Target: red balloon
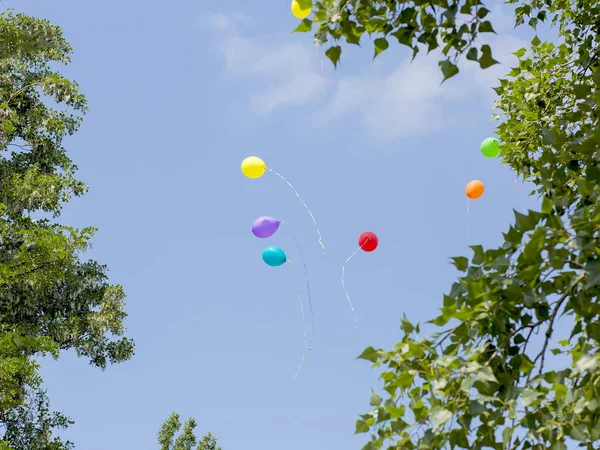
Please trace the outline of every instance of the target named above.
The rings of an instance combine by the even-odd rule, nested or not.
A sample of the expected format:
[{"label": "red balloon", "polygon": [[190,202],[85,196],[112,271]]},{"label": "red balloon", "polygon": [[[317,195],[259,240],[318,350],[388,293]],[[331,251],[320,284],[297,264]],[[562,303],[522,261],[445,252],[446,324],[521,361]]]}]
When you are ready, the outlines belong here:
[{"label": "red balloon", "polygon": [[365,232],[360,235],[358,240],[358,244],[363,251],[370,252],[374,251],[378,245],[378,238],[374,233],[370,232]]}]

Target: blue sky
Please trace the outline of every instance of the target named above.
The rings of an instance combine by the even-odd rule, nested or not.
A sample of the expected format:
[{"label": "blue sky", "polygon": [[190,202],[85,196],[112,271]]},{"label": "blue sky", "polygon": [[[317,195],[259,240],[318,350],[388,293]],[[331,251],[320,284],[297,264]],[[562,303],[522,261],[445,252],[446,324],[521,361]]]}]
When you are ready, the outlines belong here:
[{"label": "blue sky", "polygon": [[[457,274],[447,257],[467,254],[466,182],[478,178],[486,184],[486,194],[470,206],[470,243],[495,246],[513,218],[511,208],[536,205],[521,192],[518,196],[510,169],[480,156],[479,143],[493,131],[490,115],[494,78],[509,70],[510,53],[523,45],[506,12],[495,8],[497,36],[488,38],[504,65],[482,72],[472,63],[464,64],[462,75],[441,86],[436,56],[420,57],[410,66],[407,52],[394,46],[372,63],[372,47],[367,37],[362,48],[346,49],[337,72],[326,60],[321,74],[322,50],[313,50],[312,35],[290,35],[296,23],[286,1],[263,0],[253,9],[240,0],[159,2],[145,1],[7,0],[5,4],[60,25],[75,51],[72,64],[62,71],[80,83],[91,107],[80,133],[69,141],[70,151],[91,191],[67,206],[61,222],[78,226],[99,226],[90,256],[110,266],[111,281],[122,284],[128,294],[128,334],[137,340],[137,353],[132,361],[100,372],[68,352],[57,362],[44,360],[43,374],[54,406],[77,420],[67,434],[82,450],[156,449],[156,430],[173,410],[199,421],[198,433],[213,432],[225,450],[248,450],[360,448],[366,437],[353,435],[356,416],[369,411],[370,390],[379,386],[375,370],[355,358],[367,346],[390,348],[401,336],[399,325],[403,312],[413,321],[431,319]],[[302,333],[309,320],[302,324],[296,294],[302,287],[302,265],[291,232],[301,245],[309,271],[317,339],[295,383],[291,382],[303,350]],[[311,219],[288,186],[270,173],[255,181],[242,176],[239,163],[248,155],[257,155],[292,182],[314,213],[328,253],[323,256]],[[358,315],[358,333],[353,335],[353,318],[340,283],[342,262],[354,251],[362,231],[374,231],[381,239],[374,253],[359,253],[346,267],[346,284]],[[287,267],[271,268],[262,263],[260,254],[265,245],[281,245],[296,268],[297,284]],[[252,236],[251,221],[263,214],[286,219],[279,232],[266,242]]]}]

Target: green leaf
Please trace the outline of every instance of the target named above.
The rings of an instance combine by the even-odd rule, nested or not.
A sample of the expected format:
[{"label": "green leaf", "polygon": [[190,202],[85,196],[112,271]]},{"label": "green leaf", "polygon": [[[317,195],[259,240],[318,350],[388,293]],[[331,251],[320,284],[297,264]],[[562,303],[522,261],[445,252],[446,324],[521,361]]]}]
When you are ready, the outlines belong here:
[{"label": "green leaf", "polygon": [[454,257],[452,258],[451,258],[455,266],[459,271],[464,272],[467,270],[469,263],[468,258],[464,257]]},{"label": "green leaf", "polygon": [[588,371],[593,371],[598,365],[598,357],[594,355],[583,354],[577,361],[576,360],[574,373],[579,374]]},{"label": "green leaf", "polygon": [[483,21],[479,26],[479,32],[488,32],[495,33],[495,32],[492,26],[491,22],[487,21]]},{"label": "green leaf", "polygon": [[495,376],[492,370],[489,366],[483,366],[478,370],[477,375],[477,380],[483,382],[487,382],[498,383],[498,381]]},{"label": "green leaf", "polygon": [[468,51],[466,57],[467,60],[476,61],[478,61],[478,51],[476,47],[471,47]]},{"label": "green leaf", "polygon": [[568,388],[563,384],[559,383],[555,383],[553,386],[553,390],[555,391],[555,397],[558,399],[564,398],[567,392]]},{"label": "green leaf", "polygon": [[451,318],[451,316],[450,315],[446,316],[447,315],[443,314],[439,316],[438,316],[434,319],[428,322],[438,326],[443,326],[448,323]]},{"label": "green leaf", "polygon": [[330,59],[336,68],[341,56],[342,50],[340,46],[335,46],[330,48],[325,52],[326,56]]},{"label": "green leaf", "polygon": [[593,398],[585,405],[588,410],[592,412],[595,412],[598,408],[600,405],[600,400],[596,399],[598,398]]},{"label": "green leaf", "polygon": [[451,418],[452,418],[452,413],[448,410],[441,408],[439,408],[432,411],[431,418],[434,424],[435,424],[435,428],[438,428],[446,422]]},{"label": "green leaf", "polygon": [[405,407],[403,406],[397,407],[393,405],[387,405],[389,406],[385,406],[385,408],[389,414],[392,419],[396,419],[404,416],[405,412]]},{"label": "green leaf", "polygon": [[485,261],[485,253],[482,246],[480,245],[474,245],[469,247],[472,249],[473,253],[472,263],[476,265],[480,265],[484,263]]},{"label": "green leaf", "polygon": [[414,327],[406,317],[404,314],[403,317],[401,321],[401,328],[404,332],[406,335],[410,334],[414,331]]},{"label": "green leaf", "polygon": [[462,380],[461,384],[460,389],[467,394],[469,394],[472,386],[475,381],[475,376],[471,375],[469,375]]},{"label": "green leaf", "polygon": [[523,406],[527,407],[531,406],[532,403],[537,400],[537,399],[541,394],[537,391],[535,391],[527,388],[522,391],[520,398],[523,405]]},{"label": "green leaf", "polygon": [[486,409],[484,405],[477,401],[472,401],[470,402],[469,403],[469,408],[468,410],[470,415],[474,416],[478,416],[486,411]]},{"label": "green leaf", "polygon": [[374,40],[374,45],[375,50],[374,57],[375,58],[382,52],[388,49],[389,45],[387,39],[383,38],[379,38]]},{"label": "green leaf", "polygon": [[370,400],[370,405],[373,406],[380,406],[382,402],[382,398],[374,392],[372,392]]},{"label": "green leaf", "polygon": [[379,356],[379,352],[372,347],[367,347],[369,348],[365,349],[357,359],[362,359],[367,360],[372,362],[376,362],[378,360]]},{"label": "green leaf", "polygon": [[412,49],[413,47],[413,41],[415,32],[412,28],[406,27],[400,27],[391,35],[397,38],[398,42],[402,45],[407,46]]},{"label": "green leaf", "polygon": [[438,63],[442,71],[444,77],[443,81],[444,81],[454,76],[459,73],[459,71],[458,67],[449,60],[443,60]]},{"label": "green leaf", "polygon": [[570,437],[580,442],[586,442],[588,439],[586,431],[586,427],[584,424],[580,424],[573,428],[572,428],[569,434]]},{"label": "green leaf", "polygon": [[518,211],[514,211],[515,218],[516,224],[515,222],[516,227],[519,231],[523,233],[534,230],[538,223],[539,219],[535,215],[531,214],[522,214]]},{"label": "green leaf", "polygon": [[522,355],[520,359],[519,371],[522,373],[528,374],[533,370],[534,366],[533,362],[530,359],[527,355]]},{"label": "green leaf", "polygon": [[467,434],[464,428],[459,428],[451,430],[449,439],[451,447],[453,448],[456,446],[466,449],[470,449],[471,447],[467,438]]},{"label": "green leaf", "polygon": [[357,420],[356,423],[355,429],[355,433],[353,434],[358,434],[368,432],[369,430],[369,426],[365,421],[361,420]]},{"label": "green leaf", "polygon": [[587,167],[586,172],[586,178],[589,182],[596,183],[600,182],[600,165],[598,164],[592,164]]},{"label": "green leaf", "polygon": [[553,209],[554,205],[553,201],[548,197],[544,195],[542,202],[542,206],[541,210],[543,214],[547,214],[547,215],[551,214]]},{"label": "green leaf", "polygon": [[524,48],[520,48],[520,49],[513,53],[513,55],[517,56],[519,59],[523,57],[526,53],[526,49]]},{"label": "green leaf", "polygon": [[308,32],[312,30],[312,26],[313,24],[312,20],[307,19],[303,19],[297,27],[293,31],[293,33],[302,32]]},{"label": "green leaf", "polygon": [[510,427],[505,427],[502,433],[503,439],[503,444],[505,448],[509,448],[509,446],[514,430],[514,429]]},{"label": "green leaf", "polygon": [[581,99],[586,99],[590,96],[591,90],[590,86],[582,84],[577,84],[573,86],[573,91],[575,95],[576,98]]},{"label": "green leaf", "polygon": [[357,26],[356,22],[350,20],[342,24],[342,29],[346,38],[346,42],[350,44],[359,45],[360,47],[360,39],[363,34],[366,30],[361,26]]},{"label": "green leaf", "polygon": [[549,129],[545,127],[542,127],[542,135],[544,144],[549,145],[553,145],[556,141],[556,135],[553,130]]},{"label": "green leaf", "polygon": [[483,19],[484,18],[488,15],[490,11],[484,7],[483,6],[479,6],[479,7],[477,10],[477,16],[479,19]]},{"label": "green leaf", "polygon": [[498,63],[492,56],[491,46],[485,44],[481,46],[481,55],[479,59],[480,67],[484,69],[488,68]]},{"label": "green leaf", "polygon": [[414,380],[414,375],[409,371],[403,371],[399,373],[398,373],[393,385],[402,388],[409,388],[412,384]]}]

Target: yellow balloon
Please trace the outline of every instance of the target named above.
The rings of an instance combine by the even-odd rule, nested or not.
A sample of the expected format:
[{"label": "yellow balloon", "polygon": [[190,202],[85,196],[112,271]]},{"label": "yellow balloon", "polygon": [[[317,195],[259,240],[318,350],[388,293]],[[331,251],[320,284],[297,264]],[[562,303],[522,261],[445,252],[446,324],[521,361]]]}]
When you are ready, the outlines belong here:
[{"label": "yellow balloon", "polygon": [[241,168],[242,173],[249,178],[259,178],[264,174],[267,169],[265,162],[260,158],[255,156],[251,156],[246,158],[242,161]]},{"label": "yellow balloon", "polygon": [[312,8],[312,2],[304,0],[292,0],[291,7],[292,14],[299,19],[303,19],[309,16],[311,12]]}]

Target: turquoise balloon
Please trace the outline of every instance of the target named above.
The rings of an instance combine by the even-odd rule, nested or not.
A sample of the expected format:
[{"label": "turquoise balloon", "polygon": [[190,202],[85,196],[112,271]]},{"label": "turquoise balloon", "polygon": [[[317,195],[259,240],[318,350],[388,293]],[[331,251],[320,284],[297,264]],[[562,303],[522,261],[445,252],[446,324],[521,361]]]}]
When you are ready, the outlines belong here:
[{"label": "turquoise balloon", "polygon": [[267,265],[275,267],[281,265],[285,263],[287,259],[285,254],[283,250],[276,246],[269,246],[264,249],[262,255],[263,260]]}]

